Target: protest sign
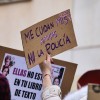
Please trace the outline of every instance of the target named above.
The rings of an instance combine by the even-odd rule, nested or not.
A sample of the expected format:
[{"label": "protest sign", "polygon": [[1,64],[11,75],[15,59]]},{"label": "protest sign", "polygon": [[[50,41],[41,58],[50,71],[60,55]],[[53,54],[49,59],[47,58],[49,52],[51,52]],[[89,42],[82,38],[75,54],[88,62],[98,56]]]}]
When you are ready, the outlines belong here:
[{"label": "protest sign", "polygon": [[46,53],[51,53],[51,56],[53,56],[63,52],[76,46],[77,46],[76,40],[73,28],[70,12],[70,10],[67,10],[51,17],[40,22],[22,31],[21,32],[22,41],[24,50],[25,52],[26,62],[29,68],[30,68],[42,62],[46,57]]},{"label": "protest sign", "polygon": [[[13,49],[0,46],[0,67],[2,74],[6,76],[9,81],[10,85],[11,93],[11,99],[14,100],[41,100],[42,86],[42,74],[40,68],[40,66],[38,65],[30,69],[28,69],[25,61],[24,53],[23,51],[15,50]],[[74,77],[77,65],[77,64],[72,63],[55,59],[52,60],[54,60],[54,64],[52,64],[52,73],[51,71],[52,77],[52,83],[60,86],[62,91],[63,96],[67,94],[70,90]],[[55,78],[59,78],[59,82],[58,84],[55,80]],[[7,69],[6,71],[6,75],[4,72],[5,68],[10,70],[9,71],[9,73]]]},{"label": "protest sign", "polygon": [[89,84],[88,87],[88,100],[100,100],[100,84]]}]

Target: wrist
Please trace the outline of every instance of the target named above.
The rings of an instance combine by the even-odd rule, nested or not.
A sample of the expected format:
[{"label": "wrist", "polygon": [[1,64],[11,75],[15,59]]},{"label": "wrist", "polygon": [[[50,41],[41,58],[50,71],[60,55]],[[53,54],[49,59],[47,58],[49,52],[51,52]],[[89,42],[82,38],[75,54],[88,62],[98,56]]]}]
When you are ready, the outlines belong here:
[{"label": "wrist", "polygon": [[51,78],[51,74],[44,74],[42,78],[43,88],[44,89],[47,87],[52,85]]},{"label": "wrist", "polygon": [[47,70],[42,72],[44,77],[45,74],[47,74],[51,75],[51,71],[50,70]]},{"label": "wrist", "polygon": [[45,82],[49,82],[49,84],[51,84],[51,80],[52,80],[51,74],[47,74],[49,73],[45,74],[42,76],[42,82],[44,83]]},{"label": "wrist", "polygon": [[45,73],[43,76],[43,78],[47,76],[51,77],[51,74],[49,73]]},{"label": "wrist", "polygon": [[47,73],[46,73],[44,74],[43,75],[43,79],[49,77],[51,80],[51,74]]}]

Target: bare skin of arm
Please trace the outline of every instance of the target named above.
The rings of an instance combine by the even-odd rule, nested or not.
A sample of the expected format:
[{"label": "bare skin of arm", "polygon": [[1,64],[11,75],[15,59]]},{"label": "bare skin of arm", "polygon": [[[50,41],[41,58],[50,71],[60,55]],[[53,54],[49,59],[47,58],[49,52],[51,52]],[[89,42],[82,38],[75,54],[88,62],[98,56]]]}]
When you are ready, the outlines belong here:
[{"label": "bare skin of arm", "polygon": [[[52,85],[51,78],[51,62],[53,62],[50,56],[50,55],[47,54],[46,60],[40,64],[42,66],[40,67],[43,75],[43,81],[42,85],[43,83],[43,88],[42,99],[45,100],[61,100],[61,90],[58,86],[54,85]],[[51,92],[49,91],[54,90]]]},{"label": "bare skin of arm", "polygon": [[44,90],[47,86],[48,87],[52,85],[51,78],[51,59],[50,55],[47,54],[47,57],[45,61],[41,63],[41,68],[40,66],[43,76],[43,88]]}]

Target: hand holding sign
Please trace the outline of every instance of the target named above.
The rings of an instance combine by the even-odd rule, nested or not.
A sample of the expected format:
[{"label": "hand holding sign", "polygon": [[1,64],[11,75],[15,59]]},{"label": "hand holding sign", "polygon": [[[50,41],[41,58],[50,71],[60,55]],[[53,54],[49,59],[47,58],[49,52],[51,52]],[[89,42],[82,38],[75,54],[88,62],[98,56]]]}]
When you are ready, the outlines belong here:
[{"label": "hand holding sign", "polygon": [[44,90],[47,86],[48,87],[52,85],[51,78],[52,78],[51,75],[51,59],[50,55],[47,54],[46,60],[40,64],[40,66],[43,76],[42,83],[43,81],[43,88]]},{"label": "hand holding sign", "polygon": [[47,54],[46,56],[47,56],[45,61],[40,64],[41,72],[42,70],[43,75],[47,74],[51,75],[51,59],[50,55]]},{"label": "hand holding sign", "polygon": [[77,46],[77,45],[74,32],[71,18],[70,11],[71,10],[67,10],[65,11],[60,13],[47,19],[40,22],[22,31],[21,33],[23,44],[24,49],[25,53],[26,61],[29,68],[30,68],[40,63],[46,59],[46,56],[47,52],[51,52],[51,56],[53,56],[60,53],[72,48],[76,46]]}]

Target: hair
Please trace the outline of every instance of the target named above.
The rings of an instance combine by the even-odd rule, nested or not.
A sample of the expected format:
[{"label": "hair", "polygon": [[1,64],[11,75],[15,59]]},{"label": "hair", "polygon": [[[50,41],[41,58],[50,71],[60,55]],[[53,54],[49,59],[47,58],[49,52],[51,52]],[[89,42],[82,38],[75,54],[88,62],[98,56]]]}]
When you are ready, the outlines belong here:
[{"label": "hair", "polygon": [[59,84],[60,84],[60,78],[56,77],[55,77],[53,81],[53,85],[56,79],[58,79],[59,80]]},{"label": "hair", "polygon": [[65,68],[61,68],[59,72],[58,78],[61,79],[63,75],[64,69]]},{"label": "hair", "polygon": [[15,63],[12,59],[11,61],[11,56],[7,55],[5,58],[5,64],[7,59],[8,60],[9,58],[10,61],[9,66],[13,66]]},{"label": "hair", "polygon": [[11,100],[11,93],[9,83],[6,77],[0,73],[0,100]]},{"label": "hair", "polygon": [[11,56],[7,55],[5,58],[5,63],[6,61],[7,60],[9,60],[7,59],[11,60]]},{"label": "hair", "polygon": [[7,68],[8,69],[7,73],[8,72],[9,75],[9,68],[10,67],[8,67],[3,66],[2,72]]}]

